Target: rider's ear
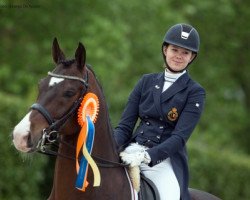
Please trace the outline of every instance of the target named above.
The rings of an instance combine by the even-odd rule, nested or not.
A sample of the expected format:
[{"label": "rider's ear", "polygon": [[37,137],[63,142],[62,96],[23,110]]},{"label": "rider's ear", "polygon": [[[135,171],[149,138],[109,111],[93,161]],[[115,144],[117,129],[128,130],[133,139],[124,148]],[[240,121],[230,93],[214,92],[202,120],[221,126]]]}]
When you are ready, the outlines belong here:
[{"label": "rider's ear", "polygon": [[60,61],[65,60],[65,56],[61,49],[60,49],[57,39],[58,38],[54,38],[52,48],[52,56],[55,63],[58,64]]},{"label": "rider's ear", "polygon": [[83,44],[79,42],[78,48],[77,49],[75,53],[75,57],[77,64],[77,66],[80,70],[83,69],[84,65],[85,65],[86,57],[86,52],[85,48]]}]

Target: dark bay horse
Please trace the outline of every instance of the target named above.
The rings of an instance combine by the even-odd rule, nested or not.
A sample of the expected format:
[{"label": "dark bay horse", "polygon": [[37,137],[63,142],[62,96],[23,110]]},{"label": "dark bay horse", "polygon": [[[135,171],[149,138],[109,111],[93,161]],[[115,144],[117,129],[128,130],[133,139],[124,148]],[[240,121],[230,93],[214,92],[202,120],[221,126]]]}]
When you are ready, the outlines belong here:
[{"label": "dark bay horse", "polygon": [[[71,60],[66,59],[55,38],[52,47],[52,56],[56,66],[54,70],[46,77],[39,82],[39,93],[36,103],[32,105],[30,111],[19,123],[14,129],[13,134],[13,142],[15,146],[19,151],[29,153],[39,151],[48,154],[53,154],[57,155],[54,176],[53,187],[48,200],[115,200],[127,200],[134,199],[130,184],[125,169],[119,162],[119,158],[114,141],[107,107],[101,87],[97,80],[93,71],[85,64],[86,58],[86,52],[84,47],[80,42],[75,53],[75,58]],[[77,111],[84,96],[90,92],[96,94],[99,99],[99,110],[97,119],[95,123],[95,139],[92,154],[98,164],[101,176],[101,185],[98,187],[93,187],[93,176],[92,169],[88,173],[88,178],[89,185],[84,193],[74,187],[77,175],[75,161],[76,148],[78,135],[81,129],[77,121]],[[219,199],[214,196],[202,191],[191,189],[190,192],[193,200],[214,200]],[[60,141],[58,151],[51,151],[48,147],[56,141]]]}]

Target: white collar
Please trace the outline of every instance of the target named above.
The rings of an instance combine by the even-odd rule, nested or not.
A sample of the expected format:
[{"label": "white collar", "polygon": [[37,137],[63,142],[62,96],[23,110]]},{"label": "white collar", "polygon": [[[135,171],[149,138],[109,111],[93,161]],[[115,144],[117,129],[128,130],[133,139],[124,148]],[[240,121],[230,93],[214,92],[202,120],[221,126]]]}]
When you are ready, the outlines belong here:
[{"label": "white collar", "polygon": [[182,71],[184,72],[178,73],[171,73],[166,70],[165,71],[164,76],[165,74],[165,81],[167,79],[171,79],[175,81],[176,80],[185,73],[186,73],[186,70]]}]

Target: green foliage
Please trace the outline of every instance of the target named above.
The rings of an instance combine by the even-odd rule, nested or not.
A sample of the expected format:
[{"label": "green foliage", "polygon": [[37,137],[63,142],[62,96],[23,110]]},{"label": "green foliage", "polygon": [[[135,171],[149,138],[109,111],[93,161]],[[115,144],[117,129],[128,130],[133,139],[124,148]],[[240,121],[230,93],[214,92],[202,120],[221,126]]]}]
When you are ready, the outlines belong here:
[{"label": "green foliage", "polygon": [[[202,2],[190,1],[196,4],[188,5],[194,8],[192,13],[186,11],[186,16],[196,24],[201,36],[201,49],[199,58],[197,68],[192,68],[192,73],[197,74],[197,78],[207,90],[207,96],[206,111],[201,125],[205,128],[205,132],[209,134],[211,139],[216,137],[215,143],[219,143],[219,146],[227,147],[236,146],[237,151],[240,150],[250,153],[249,143],[250,137],[248,133],[249,128],[250,94],[250,78],[249,80],[250,73],[248,61],[248,55],[246,47],[250,45],[249,35],[250,31],[250,26],[247,21],[250,17],[250,13],[245,11],[250,4],[248,1],[216,1]],[[199,74],[204,74],[200,77]],[[224,20],[217,20],[219,18]]]},{"label": "green foliage", "polygon": [[[125,1],[117,0],[110,2],[99,0],[77,0],[73,2],[49,1],[7,1],[0,1],[0,43],[0,131],[1,135],[0,140],[2,154],[0,158],[1,167],[0,174],[0,199],[44,199],[51,186],[51,177],[45,169],[49,168],[53,170],[52,164],[44,157],[35,154],[32,158],[25,158],[16,152],[12,144],[10,134],[13,128],[25,114],[29,106],[35,101],[37,92],[36,85],[40,78],[46,76],[47,72],[53,69],[54,65],[51,58],[51,45],[53,38],[57,37],[67,57],[72,58],[79,41],[83,42],[87,50],[87,63],[91,64],[104,89],[110,112],[113,126],[117,124],[130,92],[141,75],[147,73],[162,71],[163,62],[161,52],[162,39],[168,27],[176,23],[184,22],[193,24],[199,31],[201,38],[201,49],[198,57],[189,70],[192,77],[203,85],[207,92],[206,108],[195,134],[191,138],[190,160],[192,177],[191,186],[216,194],[223,199],[246,199],[248,186],[249,161],[246,157],[250,152],[249,144],[250,136],[247,132],[250,128],[249,118],[250,108],[250,71],[248,67],[248,49],[250,45],[249,2],[245,1],[222,0],[200,1],[190,0],[181,3],[173,0],[149,0],[139,1],[129,0]],[[8,5],[19,5],[19,7],[9,6]]]},{"label": "green foliage", "polygon": [[189,151],[191,179],[190,187],[196,188],[210,192],[219,197],[223,199],[230,200],[240,199],[241,200],[245,200],[249,199],[250,193],[249,189],[250,181],[250,160],[248,156],[240,155],[239,154],[227,151],[218,151],[217,149],[209,148],[205,148],[193,142],[190,146]]}]

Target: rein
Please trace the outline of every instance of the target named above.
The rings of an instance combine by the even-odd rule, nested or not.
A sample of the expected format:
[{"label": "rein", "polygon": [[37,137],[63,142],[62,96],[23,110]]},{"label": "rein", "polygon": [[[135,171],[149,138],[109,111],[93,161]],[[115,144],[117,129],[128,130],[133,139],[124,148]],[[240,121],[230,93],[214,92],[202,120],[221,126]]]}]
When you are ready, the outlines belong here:
[{"label": "rein", "polygon": [[[59,134],[59,130],[66,122],[77,110],[79,107],[88,88],[88,72],[87,70],[86,78],[84,79],[74,76],[63,75],[57,74],[50,72],[48,72],[48,75],[53,77],[79,81],[84,84],[85,88],[81,93],[80,97],[74,103],[68,112],[62,117],[58,120],[54,120],[53,118],[45,107],[38,103],[34,103],[29,109],[36,110],[48,121],[49,127],[43,129],[43,134],[36,147],[36,150],[40,153],[47,155],[58,156],[68,159],[72,160],[76,160],[75,158],[65,155],[61,154],[56,151],[52,150],[46,147],[53,145],[57,147],[58,147],[58,143],[57,145],[56,142],[64,144],[69,147],[75,149],[75,147],[61,140]],[[107,168],[120,167],[127,167],[128,165],[112,161],[106,160],[102,158],[92,155],[93,158],[97,161],[97,165],[101,167]]]},{"label": "rein", "polygon": [[[127,166],[129,165],[121,163],[108,160],[102,158],[94,155],[92,155],[92,156],[96,162],[98,166],[105,168],[125,167],[129,167]],[[58,156],[67,159],[75,161],[76,160],[75,157],[72,157],[67,155],[61,154],[55,151],[51,150],[47,148],[42,151],[40,150],[37,152],[39,153],[51,156]],[[59,138],[58,138],[57,142],[61,143],[69,147],[70,148],[75,149],[75,147],[64,141]],[[51,144],[56,146],[57,147],[59,146],[54,143],[51,143]]]}]

